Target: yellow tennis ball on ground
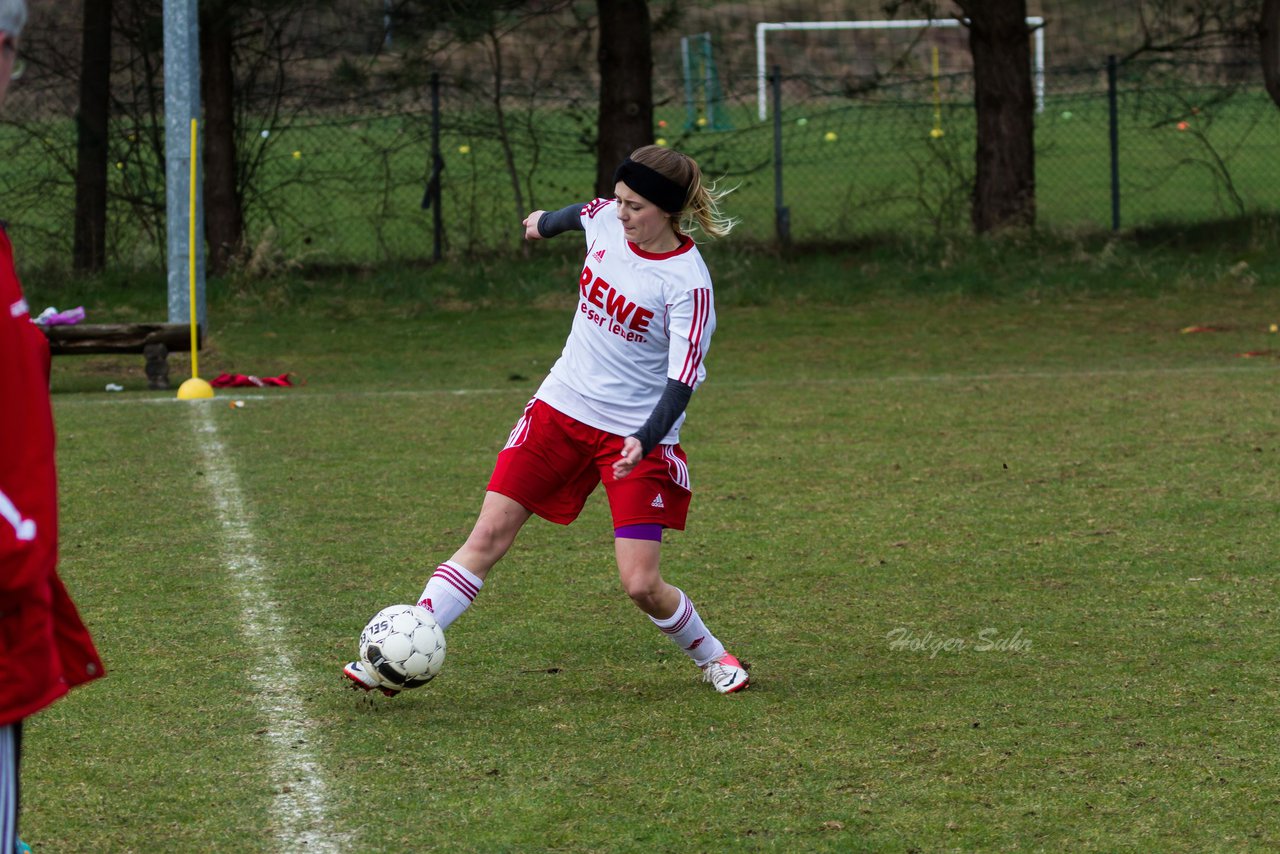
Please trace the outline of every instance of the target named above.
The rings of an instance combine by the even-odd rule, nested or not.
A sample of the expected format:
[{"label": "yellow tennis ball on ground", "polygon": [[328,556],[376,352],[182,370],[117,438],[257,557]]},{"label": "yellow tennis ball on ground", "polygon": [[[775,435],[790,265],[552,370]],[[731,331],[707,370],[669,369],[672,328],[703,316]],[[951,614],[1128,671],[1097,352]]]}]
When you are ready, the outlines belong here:
[{"label": "yellow tennis ball on ground", "polygon": [[944,131],[939,128],[933,128],[930,132],[930,138],[936,139],[940,138],[944,135]]},{"label": "yellow tennis ball on ground", "polygon": [[303,153],[299,150],[294,150],[291,156],[295,159],[300,159]]},{"label": "yellow tennis ball on ground", "polygon": [[463,155],[470,153],[471,147],[465,144],[458,147],[458,152]]},{"label": "yellow tennis ball on ground", "polygon": [[699,117],[697,120],[697,125],[700,127],[705,127],[708,123],[706,117]]},{"label": "yellow tennis ball on ground", "polygon": [[1271,323],[1268,330],[1272,333],[1280,332],[1280,325],[1275,323]]},{"label": "yellow tennis ball on ground", "polygon": [[824,136],[825,141],[829,142],[833,142],[838,139],[838,135],[833,131],[827,131]]},{"label": "yellow tennis ball on ground", "polygon": [[655,144],[659,146],[665,147],[667,144],[667,140],[664,138],[659,138],[655,140]]}]

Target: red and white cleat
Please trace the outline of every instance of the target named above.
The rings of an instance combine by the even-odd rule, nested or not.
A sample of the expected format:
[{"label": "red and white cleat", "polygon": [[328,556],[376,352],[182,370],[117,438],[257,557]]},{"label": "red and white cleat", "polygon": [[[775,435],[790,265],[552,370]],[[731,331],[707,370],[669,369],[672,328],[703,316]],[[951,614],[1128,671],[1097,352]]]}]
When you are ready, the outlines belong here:
[{"label": "red and white cleat", "polygon": [[718,659],[703,666],[703,681],[713,684],[718,692],[724,694],[734,693],[748,687],[750,683],[748,670],[736,657],[726,652]]},{"label": "red and white cleat", "polygon": [[389,697],[398,696],[399,690],[387,686],[366,670],[361,661],[352,661],[343,668],[343,675],[352,682],[351,687],[359,690],[368,691],[376,689]]}]

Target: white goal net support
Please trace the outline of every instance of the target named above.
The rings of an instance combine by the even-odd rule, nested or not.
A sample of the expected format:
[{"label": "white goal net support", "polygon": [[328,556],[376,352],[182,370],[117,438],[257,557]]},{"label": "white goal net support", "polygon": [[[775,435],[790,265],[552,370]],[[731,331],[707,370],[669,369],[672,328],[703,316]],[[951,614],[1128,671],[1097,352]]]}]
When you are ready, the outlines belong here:
[{"label": "white goal net support", "polygon": [[[888,20],[761,22],[756,25],[757,78],[758,88],[758,114],[760,121],[766,121],[768,114],[767,85],[767,42],[769,33],[781,31],[824,30],[878,30],[944,28],[954,28],[963,26],[962,20],[953,19]],[[1037,112],[1043,112],[1045,91],[1044,52],[1044,17],[1026,17],[1026,23],[1033,28],[1033,75]]]}]

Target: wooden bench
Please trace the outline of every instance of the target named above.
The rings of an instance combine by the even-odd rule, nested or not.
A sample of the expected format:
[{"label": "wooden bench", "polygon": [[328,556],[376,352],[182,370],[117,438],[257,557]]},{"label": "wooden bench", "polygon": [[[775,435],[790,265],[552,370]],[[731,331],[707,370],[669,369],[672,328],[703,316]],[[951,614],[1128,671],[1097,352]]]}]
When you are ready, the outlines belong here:
[{"label": "wooden bench", "polygon": [[43,328],[53,355],[140,353],[144,355],[146,375],[150,389],[169,389],[170,385],[167,359],[170,351],[190,351],[190,324],[146,323],[128,323],[124,324],[91,324],[59,325]]}]

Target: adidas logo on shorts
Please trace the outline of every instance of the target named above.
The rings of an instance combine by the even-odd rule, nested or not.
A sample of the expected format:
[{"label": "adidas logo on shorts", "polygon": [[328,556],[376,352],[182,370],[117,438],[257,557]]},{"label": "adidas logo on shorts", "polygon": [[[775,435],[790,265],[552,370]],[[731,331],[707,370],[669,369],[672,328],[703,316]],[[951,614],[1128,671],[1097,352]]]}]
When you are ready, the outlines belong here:
[{"label": "adidas logo on shorts", "polygon": [[651,507],[659,509],[664,509],[665,505],[663,501],[662,495],[659,493],[654,499],[651,503]]}]

